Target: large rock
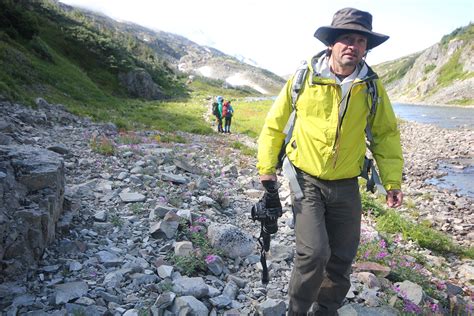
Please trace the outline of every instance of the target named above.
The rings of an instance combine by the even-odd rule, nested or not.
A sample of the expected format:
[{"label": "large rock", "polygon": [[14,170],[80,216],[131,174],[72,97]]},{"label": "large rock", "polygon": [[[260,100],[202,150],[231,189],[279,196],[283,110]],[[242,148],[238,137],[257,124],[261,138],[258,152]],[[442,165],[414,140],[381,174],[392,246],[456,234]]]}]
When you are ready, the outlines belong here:
[{"label": "large rock", "polygon": [[66,303],[74,299],[79,298],[87,294],[88,290],[88,284],[82,281],[74,282],[56,285],[56,289],[55,302],[58,306],[58,304]]},{"label": "large rock", "polygon": [[192,296],[182,296],[176,298],[172,307],[172,312],[176,315],[183,315],[204,316],[209,316],[209,311],[205,305],[194,297]]},{"label": "large rock", "polygon": [[407,299],[416,304],[419,305],[423,302],[424,297],[424,293],[422,287],[408,280],[404,280],[406,281],[394,283],[396,284],[395,285],[398,290],[399,296],[400,296]]},{"label": "large rock", "polygon": [[282,316],[286,314],[286,306],[285,302],[281,300],[271,299],[267,299],[267,300],[257,306],[258,315],[267,316]]},{"label": "large rock", "polygon": [[201,277],[194,277],[190,278],[186,277],[182,277],[182,278],[175,280],[173,286],[173,292],[180,295],[191,295],[198,298],[201,298],[209,294],[209,288]]},{"label": "large rock", "polygon": [[218,224],[214,223],[209,226],[208,231],[208,236],[212,246],[217,249],[222,251],[231,258],[245,257],[251,254],[254,248],[255,244],[253,240],[251,235],[243,231],[237,227],[230,224]]},{"label": "large rock", "polygon": [[337,311],[339,316],[394,316],[399,315],[399,312],[395,309],[389,306],[377,307],[367,307],[357,304],[349,304],[343,306]]},{"label": "large rock", "polygon": [[131,96],[136,97],[143,98],[149,100],[153,100],[163,98],[162,92],[157,84],[153,80],[149,73],[143,69],[138,68],[130,71],[127,73],[123,73],[119,74],[119,79],[121,84],[126,88],[128,92]]},{"label": "large rock", "polygon": [[50,151],[30,146],[0,146],[0,259],[7,263],[5,272],[11,276],[22,272],[24,268],[33,265],[42,255],[46,247],[55,237],[55,225],[63,211],[64,193],[65,188],[64,163],[59,154]]}]

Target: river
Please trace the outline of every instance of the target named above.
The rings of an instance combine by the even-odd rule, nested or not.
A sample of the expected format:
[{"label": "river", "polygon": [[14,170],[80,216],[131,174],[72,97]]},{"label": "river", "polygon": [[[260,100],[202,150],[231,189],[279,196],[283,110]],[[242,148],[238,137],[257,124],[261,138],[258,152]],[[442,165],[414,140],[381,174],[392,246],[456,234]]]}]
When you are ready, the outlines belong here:
[{"label": "river", "polygon": [[[433,124],[442,128],[448,128],[452,129],[461,128],[474,129],[474,108],[442,106],[416,105],[412,105],[399,103],[394,103],[393,107],[396,114],[399,118],[409,121],[414,121],[424,123]],[[428,182],[443,188],[457,189],[459,193],[470,197],[474,199],[474,156],[463,160],[463,165],[468,167],[460,169],[455,165],[447,161],[439,166],[441,170],[447,172],[447,175],[439,179],[429,179]]]},{"label": "river", "polygon": [[412,105],[400,103],[395,103],[392,105],[397,116],[405,120],[431,124],[433,124],[443,128],[460,128],[462,127],[470,129],[474,129],[474,108],[463,107],[443,106],[416,105]]}]

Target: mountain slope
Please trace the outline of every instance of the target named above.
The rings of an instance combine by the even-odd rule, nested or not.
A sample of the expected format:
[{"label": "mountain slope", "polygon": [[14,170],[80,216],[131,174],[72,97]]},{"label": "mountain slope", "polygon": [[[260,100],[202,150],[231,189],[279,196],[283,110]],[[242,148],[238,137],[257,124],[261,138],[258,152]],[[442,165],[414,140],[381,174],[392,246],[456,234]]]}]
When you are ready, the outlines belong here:
[{"label": "mountain slope", "polygon": [[[39,96],[46,98],[51,102],[69,104],[85,108],[97,105],[118,106],[133,99],[148,100],[179,99],[187,98],[195,87],[190,85],[190,75],[210,78],[203,81],[205,86],[238,89],[228,90],[230,94],[258,95],[262,93],[275,94],[283,84],[283,79],[267,71],[240,62],[235,58],[211,48],[201,46],[180,36],[158,31],[153,31],[134,24],[120,23],[102,15],[64,5],[54,0],[24,1],[5,0],[0,2],[0,99],[4,98],[32,103],[33,99]],[[224,81],[234,77],[242,80],[228,83]]]},{"label": "mountain slope", "polygon": [[[133,23],[125,22],[118,22],[105,16],[89,11],[83,10],[82,12],[99,27],[115,30],[122,34],[133,37],[138,40],[143,44],[149,47],[162,58],[166,60],[175,69],[186,74],[202,76],[213,79],[224,81],[227,85],[234,86],[248,86],[262,94],[273,95],[277,94],[285,82],[285,80],[269,71],[254,66],[241,61],[245,59],[240,56],[240,59],[227,55],[216,49],[209,47],[199,45],[181,36],[174,34],[157,30],[152,30]],[[68,6],[63,6],[65,10],[68,10]]]},{"label": "mountain slope", "polygon": [[457,29],[450,34],[443,37],[441,41],[421,52],[400,58],[396,60],[380,64],[374,67],[386,85],[389,94],[393,100],[411,103],[446,104],[474,105],[474,23]]},{"label": "mountain slope", "polygon": [[66,14],[54,1],[28,1],[20,2],[5,0],[0,3],[0,93],[11,100],[37,96],[47,96],[58,99],[66,97],[82,102],[103,101],[112,97],[152,99],[163,99],[187,96],[186,87],[174,71],[167,66],[166,62],[145,45],[131,37],[120,37],[105,29],[99,29],[95,27],[77,11]]}]

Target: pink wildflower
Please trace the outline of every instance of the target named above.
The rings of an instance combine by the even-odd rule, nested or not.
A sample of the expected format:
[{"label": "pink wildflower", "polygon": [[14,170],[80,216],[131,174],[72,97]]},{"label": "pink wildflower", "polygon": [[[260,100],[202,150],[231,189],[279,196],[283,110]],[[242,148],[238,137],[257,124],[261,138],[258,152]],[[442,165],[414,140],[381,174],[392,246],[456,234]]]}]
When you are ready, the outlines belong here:
[{"label": "pink wildflower", "polygon": [[208,220],[204,217],[202,216],[200,217],[196,220],[198,223],[204,223]]},{"label": "pink wildflower", "polygon": [[219,256],[213,255],[207,255],[205,258],[205,262],[208,264],[210,264],[216,261],[218,257]]},{"label": "pink wildflower", "polygon": [[437,285],[436,286],[438,290],[442,290],[446,289],[447,286],[446,285],[444,282],[439,282],[435,284]]},{"label": "pink wildflower", "polygon": [[400,234],[396,234],[398,235],[395,235],[394,240],[394,242],[398,243],[399,242],[403,239],[402,238]]},{"label": "pink wildflower", "polygon": [[428,303],[431,310],[431,311],[435,313],[436,312],[439,310],[439,305],[433,302],[434,303]]},{"label": "pink wildflower", "polygon": [[189,230],[190,232],[195,233],[199,232],[201,230],[201,226],[192,226],[192,224],[189,228]]},{"label": "pink wildflower", "polygon": [[376,255],[377,260],[378,259],[382,259],[387,256],[388,256],[388,253],[384,251],[382,251]]}]

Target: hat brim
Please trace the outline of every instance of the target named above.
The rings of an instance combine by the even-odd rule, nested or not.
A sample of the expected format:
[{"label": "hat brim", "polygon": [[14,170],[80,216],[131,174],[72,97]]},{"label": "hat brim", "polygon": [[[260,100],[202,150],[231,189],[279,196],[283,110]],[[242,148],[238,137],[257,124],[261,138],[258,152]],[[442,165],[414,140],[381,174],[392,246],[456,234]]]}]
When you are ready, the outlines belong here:
[{"label": "hat brim", "polygon": [[314,34],[314,36],[322,42],[327,46],[333,45],[336,39],[341,35],[347,33],[358,33],[367,36],[368,41],[367,46],[367,50],[371,49],[378,46],[384,42],[389,39],[389,36],[382,34],[370,31],[362,27],[358,27],[357,25],[352,28],[341,28],[326,26],[318,28]]}]

